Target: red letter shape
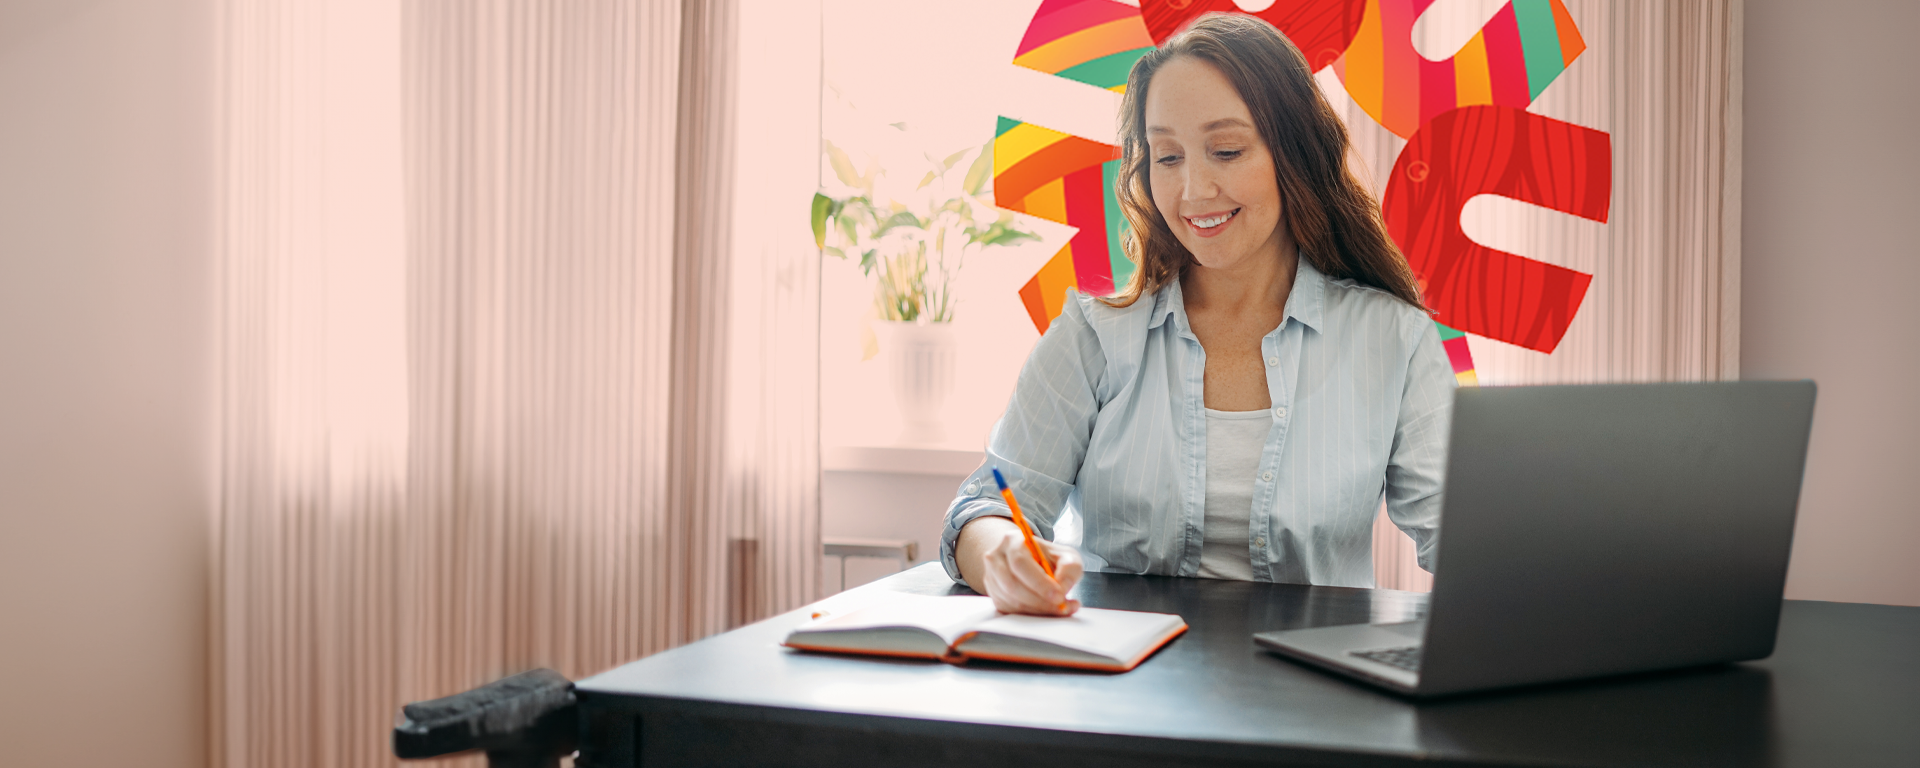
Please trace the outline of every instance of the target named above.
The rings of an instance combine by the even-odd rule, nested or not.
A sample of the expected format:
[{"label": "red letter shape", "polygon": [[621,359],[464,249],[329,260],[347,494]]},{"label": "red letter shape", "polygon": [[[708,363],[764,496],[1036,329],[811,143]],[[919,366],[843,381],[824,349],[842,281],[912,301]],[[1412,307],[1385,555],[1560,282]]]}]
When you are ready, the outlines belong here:
[{"label": "red letter shape", "polygon": [[1254,13],[1241,12],[1234,0],[1141,0],[1142,17],[1155,44],[1159,45],[1201,14],[1212,11],[1256,16],[1273,25],[1302,51],[1313,72],[1331,64],[1352,42],[1364,14],[1365,0],[1277,0],[1267,9]]},{"label": "red letter shape", "polygon": [[1495,194],[1600,222],[1607,222],[1610,196],[1610,136],[1605,133],[1506,106],[1470,106],[1442,113],[1419,129],[1399,156],[1387,186],[1383,209],[1389,231],[1424,284],[1425,298],[1438,322],[1459,330],[1551,353],[1568,329],[1591,280],[1591,275],[1481,246],[1469,240],[1459,224],[1464,202],[1479,194]]}]

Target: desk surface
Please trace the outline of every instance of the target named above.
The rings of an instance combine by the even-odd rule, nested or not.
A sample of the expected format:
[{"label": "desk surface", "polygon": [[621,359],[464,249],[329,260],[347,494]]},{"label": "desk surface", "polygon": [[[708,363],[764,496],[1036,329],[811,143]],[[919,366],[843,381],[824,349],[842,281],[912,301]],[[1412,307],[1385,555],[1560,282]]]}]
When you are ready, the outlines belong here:
[{"label": "desk surface", "polygon": [[[1775,655],[1764,661],[1420,702],[1383,693],[1260,651],[1250,634],[1275,629],[1413,619],[1425,614],[1425,594],[1388,591],[1089,573],[1078,594],[1087,606],[1180,613],[1191,629],[1130,673],[1106,674],[978,662],[962,665],[802,653],[777,645],[812,609],[798,610],[643,659],[578,683],[584,723],[581,766],[740,764],[793,765],[1227,765],[1248,764],[1389,765],[1402,763],[1585,766],[1912,766],[1920,750],[1920,608],[1787,601]],[[828,599],[827,603],[854,604],[881,590],[934,594],[966,593],[931,563]]]}]

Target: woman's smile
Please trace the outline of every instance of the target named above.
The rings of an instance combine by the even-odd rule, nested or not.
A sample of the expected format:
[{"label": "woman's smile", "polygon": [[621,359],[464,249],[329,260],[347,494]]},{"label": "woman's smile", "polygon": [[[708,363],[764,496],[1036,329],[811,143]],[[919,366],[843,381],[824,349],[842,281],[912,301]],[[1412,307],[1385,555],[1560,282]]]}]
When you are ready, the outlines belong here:
[{"label": "woman's smile", "polygon": [[1228,223],[1240,212],[1241,208],[1235,208],[1227,211],[1196,216],[1185,217],[1189,225],[1199,237],[1212,237],[1224,231]]}]

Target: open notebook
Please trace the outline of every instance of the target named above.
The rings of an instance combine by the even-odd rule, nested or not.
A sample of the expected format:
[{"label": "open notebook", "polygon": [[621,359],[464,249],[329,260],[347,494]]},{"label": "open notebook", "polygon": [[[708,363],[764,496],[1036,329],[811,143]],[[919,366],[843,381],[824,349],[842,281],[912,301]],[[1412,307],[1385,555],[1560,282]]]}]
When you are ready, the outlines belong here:
[{"label": "open notebook", "polygon": [[968,596],[939,597],[903,594],[894,599],[835,615],[828,615],[793,630],[783,644],[804,650],[926,658],[957,662],[973,658],[1112,671],[1130,670],[1161,646],[1188,628],[1178,615],[1089,608],[1082,608],[1069,618],[1001,614],[994,609],[991,598]]}]

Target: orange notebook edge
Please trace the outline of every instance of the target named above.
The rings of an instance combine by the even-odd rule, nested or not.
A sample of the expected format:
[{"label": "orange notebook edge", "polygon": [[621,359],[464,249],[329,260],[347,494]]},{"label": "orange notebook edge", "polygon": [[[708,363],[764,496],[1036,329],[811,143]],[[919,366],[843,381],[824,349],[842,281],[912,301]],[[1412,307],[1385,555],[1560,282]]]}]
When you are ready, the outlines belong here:
[{"label": "orange notebook edge", "polygon": [[924,659],[938,661],[945,661],[951,658],[953,654],[937,655],[873,649],[855,649],[832,647],[816,646],[793,642],[789,640],[781,642],[783,646],[805,651],[837,654],[883,656],[902,658]]}]

